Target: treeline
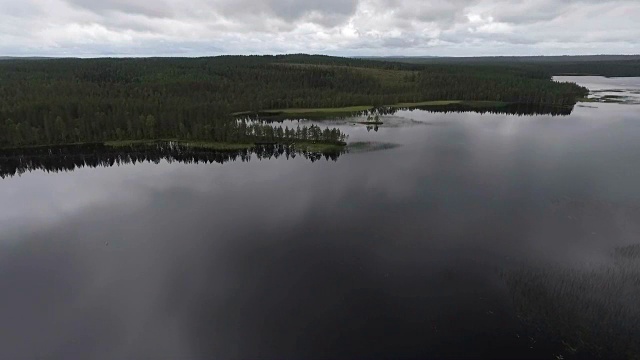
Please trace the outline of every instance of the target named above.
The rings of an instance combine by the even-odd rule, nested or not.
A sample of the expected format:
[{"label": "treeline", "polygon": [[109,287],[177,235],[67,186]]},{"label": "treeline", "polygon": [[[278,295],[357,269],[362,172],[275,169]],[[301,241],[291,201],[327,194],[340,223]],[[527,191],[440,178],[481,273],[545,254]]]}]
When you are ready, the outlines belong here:
[{"label": "treeline", "polygon": [[233,137],[234,142],[244,143],[248,141],[262,143],[281,143],[288,144],[298,142],[305,142],[331,144],[338,144],[345,143],[347,139],[347,135],[335,128],[331,129],[327,128],[323,129],[316,125],[306,126],[291,128],[287,127],[266,125],[241,119],[236,122],[237,136]]},{"label": "treeline", "polygon": [[402,63],[408,65],[455,65],[478,66],[502,66],[521,69],[525,71],[539,71],[551,75],[596,75],[610,77],[640,77],[640,55],[605,55],[603,56],[549,56],[505,57],[435,57],[431,58],[425,57],[392,57],[374,58],[378,61]]},{"label": "treeline", "polygon": [[[499,101],[524,104],[540,104],[564,106],[574,105],[579,97],[583,97],[588,94],[588,90],[571,83],[561,83],[553,82],[541,71],[525,71],[514,69],[493,67],[433,66],[440,71],[435,72],[427,71],[420,72],[416,77],[418,88],[422,89],[420,98],[414,97],[414,101],[442,99],[446,100],[491,101]],[[484,69],[484,73],[477,70]]]},{"label": "treeline", "polygon": [[550,63],[544,65],[548,72],[552,73],[555,75],[597,75],[609,77],[636,77],[640,76],[640,60],[627,60],[623,61],[608,61],[586,62],[580,62]]},{"label": "treeline", "polygon": [[345,151],[317,152],[302,150],[291,144],[269,144],[257,145],[251,148],[238,150],[210,150],[167,142],[159,142],[153,145],[143,144],[121,147],[112,147],[101,144],[92,144],[72,145],[9,150],[0,150],[0,178],[18,176],[25,173],[39,170],[51,173],[66,172],[85,167],[109,167],[147,162],[156,164],[162,161],[185,163],[202,163],[206,164],[217,163],[221,164],[235,161],[248,162],[255,158],[259,160],[284,158],[291,159],[302,157],[313,162],[324,159],[336,162]]},{"label": "treeline", "polygon": [[510,67],[451,65],[420,65],[307,55],[282,56],[225,56],[210,58],[184,59],[180,58],[7,60],[0,62],[0,147],[42,145],[120,140],[177,138],[227,142],[250,141],[256,134],[255,129],[244,127],[231,115],[237,112],[292,108],[322,108],[361,105],[381,105],[432,100],[482,100],[561,105],[575,104],[577,98],[585,95],[586,90],[574,84],[553,83],[544,71]]},{"label": "treeline", "polygon": [[190,128],[180,121],[177,131],[160,131],[156,117],[152,115],[138,117],[137,121],[129,119],[124,128],[120,127],[114,118],[112,122],[104,113],[97,114],[93,120],[83,121],[79,119],[66,121],[58,115],[54,121],[46,117],[42,128],[25,122],[18,122],[8,119],[0,125],[0,142],[7,147],[21,147],[37,145],[48,145],[90,143],[131,140],[154,140],[159,139],[190,140],[237,143],[283,143],[306,142],[325,144],[344,144],[348,136],[335,128],[331,129],[327,128],[323,129],[316,125],[306,126],[298,126],[294,128],[275,126],[245,119],[235,119],[231,121],[210,121],[203,124],[196,123]]}]

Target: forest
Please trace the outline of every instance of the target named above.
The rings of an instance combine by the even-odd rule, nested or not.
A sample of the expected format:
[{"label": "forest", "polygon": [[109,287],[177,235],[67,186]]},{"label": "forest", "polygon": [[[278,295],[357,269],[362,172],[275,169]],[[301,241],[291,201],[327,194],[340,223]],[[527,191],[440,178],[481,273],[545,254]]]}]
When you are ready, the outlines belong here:
[{"label": "forest", "polygon": [[345,144],[346,136],[336,129],[323,129],[305,126],[293,129],[240,117],[235,114],[297,108],[334,108],[365,105],[376,108],[397,104],[407,104],[441,100],[476,101],[569,107],[588,94],[588,90],[575,84],[553,82],[544,67],[533,68],[499,64],[408,64],[396,62],[308,55],[282,55],[278,56],[224,56],[205,58],[159,58],[47,59],[35,60],[13,59],[0,61],[0,148],[154,139],[244,143],[296,143]]},{"label": "forest", "polygon": [[640,77],[640,55],[596,55],[594,56],[527,56],[517,57],[513,56],[481,57],[392,57],[370,58],[376,60],[398,62],[408,64],[435,65],[454,65],[507,66],[521,69],[527,71],[541,71],[553,75],[592,75],[610,77]]}]

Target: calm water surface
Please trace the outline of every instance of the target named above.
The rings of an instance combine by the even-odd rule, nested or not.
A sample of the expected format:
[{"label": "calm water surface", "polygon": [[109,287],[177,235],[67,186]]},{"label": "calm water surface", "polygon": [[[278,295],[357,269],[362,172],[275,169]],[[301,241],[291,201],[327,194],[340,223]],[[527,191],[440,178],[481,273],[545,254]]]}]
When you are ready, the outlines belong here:
[{"label": "calm water surface", "polygon": [[311,162],[302,158],[213,164],[147,163],[53,173],[36,171],[0,181],[0,359],[173,359],[468,358],[554,358],[554,345],[530,340],[515,315],[501,270],[517,264],[590,264],[604,261],[613,247],[640,242],[640,215],[632,210],[640,204],[640,107],[614,104],[588,104],[567,117],[452,114],[402,111],[391,117],[377,132],[349,124],[340,125],[353,141],[377,141],[403,145],[390,150],[343,155],[336,161]]},{"label": "calm water surface", "polygon": [[589,97],[594,99],[598,99],[607,96],[614,96],[619,101],[630,104],[636,105],[640,104],[640,77],[614,78],[607,78],[596,76],[586,76],[582,77],[568,76],[558,76],[553,79],[562,82],[575,82],[590,89],[592,93]]}]

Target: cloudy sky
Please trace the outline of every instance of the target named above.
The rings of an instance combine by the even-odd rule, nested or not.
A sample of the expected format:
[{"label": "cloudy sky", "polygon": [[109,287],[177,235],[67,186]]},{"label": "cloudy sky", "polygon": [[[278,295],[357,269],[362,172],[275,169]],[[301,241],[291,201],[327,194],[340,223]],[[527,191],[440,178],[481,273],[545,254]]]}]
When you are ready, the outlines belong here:
[{"label": "cloudy sky", "polygon": [[640,0],[316,0],[0,0],[0,56],[195,56],[229,54],[317,53],[352,56],[377,55],[469,56],[486,55],[631,54],[640,53]]}]

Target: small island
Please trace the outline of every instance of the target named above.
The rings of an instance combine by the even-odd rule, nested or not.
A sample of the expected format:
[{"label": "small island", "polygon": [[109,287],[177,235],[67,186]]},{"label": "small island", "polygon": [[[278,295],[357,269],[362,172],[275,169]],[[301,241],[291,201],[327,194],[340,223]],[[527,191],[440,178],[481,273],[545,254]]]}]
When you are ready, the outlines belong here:
[{"label": "small island", "polygon": [[380,116],[378,112],[376,111],[374,112],[370,112],[367,117],[366,121],[357,122],[359,123],[359,124],[371,126],[377,126],[385,124],[380,120]]}]

